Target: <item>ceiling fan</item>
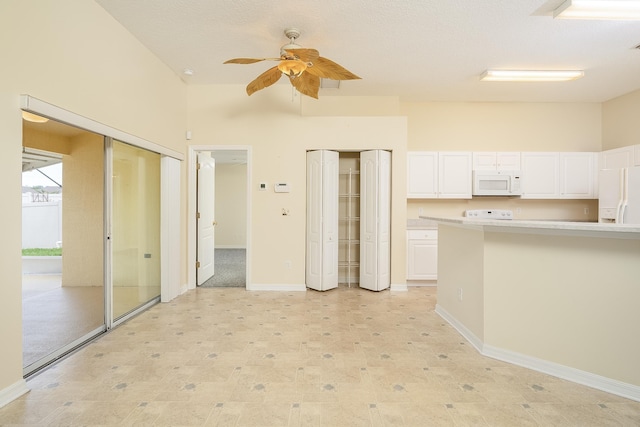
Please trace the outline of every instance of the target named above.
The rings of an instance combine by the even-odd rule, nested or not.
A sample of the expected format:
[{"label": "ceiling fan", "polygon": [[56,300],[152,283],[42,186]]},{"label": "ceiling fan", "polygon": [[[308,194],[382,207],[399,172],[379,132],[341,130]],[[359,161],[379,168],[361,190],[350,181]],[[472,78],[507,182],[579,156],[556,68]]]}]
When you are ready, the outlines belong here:
[{"label": "ceiling fan", "polygon": [[257,91],[273,85],[284,75],[288,77],[291,83],[300,93],[317,99],[320,85],[320,78],[336,80],[344,80],[361,79],[359,77],[338,64],[326,58],[321,57],[316,49],[303,48],[295,43],[296,39],[300,36],[300,30],[293,28],[285,29],[284,33],[291,42],[281,47],[280,58],[237,58],[228,60],[223,63],[248,64],[264,61],[279,61],[278,65],[267,70],[246,86],[247,95],[251,95]]}]

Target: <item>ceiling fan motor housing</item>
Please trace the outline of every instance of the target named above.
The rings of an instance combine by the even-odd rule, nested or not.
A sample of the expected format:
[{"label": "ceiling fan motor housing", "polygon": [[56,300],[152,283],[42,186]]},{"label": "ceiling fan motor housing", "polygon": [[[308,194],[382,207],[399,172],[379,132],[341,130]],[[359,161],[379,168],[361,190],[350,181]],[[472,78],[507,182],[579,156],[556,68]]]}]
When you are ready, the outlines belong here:
[{"label": "ceiling fan motor housing", "polygon": [[293,49],[298,49],[302,47],[294,42],[301,34],[299,30],[295,28],[284,29],[284,33],[290,40],[290,42],[282,46],[280,52],[280,56],[286,56],[286,50]]}]

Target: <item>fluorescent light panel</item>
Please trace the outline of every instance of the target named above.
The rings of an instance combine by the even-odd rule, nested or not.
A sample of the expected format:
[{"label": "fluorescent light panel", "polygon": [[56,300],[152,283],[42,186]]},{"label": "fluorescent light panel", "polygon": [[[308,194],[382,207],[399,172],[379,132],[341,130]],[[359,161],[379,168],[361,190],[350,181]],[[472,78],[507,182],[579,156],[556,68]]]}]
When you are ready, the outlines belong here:
[{"label": "fluorescent light panel", "polygon": [[573,19],[592,19],[615,20],[640,20],[640,1],[630,0],[565,0],[553,13],[554,18]]},{"label": "fluorescent light panel", "polygon": [[542,82],[565,81],[574,80],[583,77],[584,73],[582,70],[487,70],[480,76],[480,80],[485,81],[501,81],[524,82]]}]

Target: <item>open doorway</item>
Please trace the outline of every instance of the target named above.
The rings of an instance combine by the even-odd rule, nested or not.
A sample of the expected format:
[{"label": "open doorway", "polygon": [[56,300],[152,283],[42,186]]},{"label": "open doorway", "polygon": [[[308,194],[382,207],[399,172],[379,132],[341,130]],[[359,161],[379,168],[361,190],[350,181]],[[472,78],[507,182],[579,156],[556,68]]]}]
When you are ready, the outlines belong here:
[{"label": "open doorway", "polygon": [[196,258],[196,285],[203,288],[238,287],[247,288],[248,267],[249,157],[248,149],[212,147],[196,151],[199,166],[196,166],[195,193],[196,224],[195,228]]},{"label": "open doorway", "polygon": [[75,347],[105,330],[105,294],[103,261],[104,139],[101,135],[38,116],[25,114],[23,121],[22,245],[23,259],[22,291],[23,335],[23,364],[25,375],[39,369]]}]

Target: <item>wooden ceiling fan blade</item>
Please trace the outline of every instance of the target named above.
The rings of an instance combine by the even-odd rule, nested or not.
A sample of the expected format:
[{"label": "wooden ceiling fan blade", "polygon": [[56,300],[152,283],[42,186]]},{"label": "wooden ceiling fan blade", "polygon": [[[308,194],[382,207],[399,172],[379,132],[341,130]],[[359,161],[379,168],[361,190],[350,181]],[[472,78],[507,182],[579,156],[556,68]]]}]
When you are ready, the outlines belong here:
[{"label": "wooden ceiling fan blade", "polygon": [[313,63],[313,65],[307,68],[306,72],[310,73],[319,77],[332,79],[335,80],[346,80],[359,79],[361,78],[340,65],[326,58],[318,57]]},{"label": "wooden ceiling fan blade", "polygon": [[265,88],[270,86],[274,84],[279,80],[282,75],[281,71],[276,66],[269,69],[260,75],[246,86],[246,91],[249,96],[257,91]]},{"label": "wooden ceiling fan blade", "polygon": [[316,49],[299,48],[295,49],[286,49],[285,52],[296,57],[304,62],[315,62],[318,57],[319,59],[319,53]]},{"label": "wooden ceiling fan blade", "polygon": [[250,64],[259,62],[267,60],[280,60],[280,58],[236,58],[225,61],[224,64]]},{"label": "wooden ceiling fan blade", "polygon": [[320,85],[320,77],[304,72],[299,77],[289,77],[292,84],[299,92],[305,95],[318,99],[318,93]]}]

